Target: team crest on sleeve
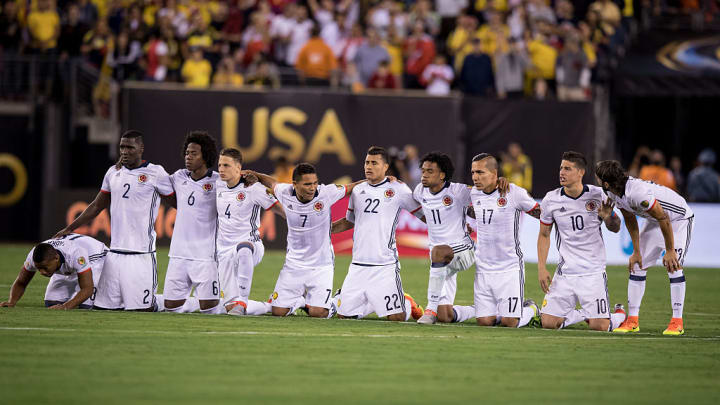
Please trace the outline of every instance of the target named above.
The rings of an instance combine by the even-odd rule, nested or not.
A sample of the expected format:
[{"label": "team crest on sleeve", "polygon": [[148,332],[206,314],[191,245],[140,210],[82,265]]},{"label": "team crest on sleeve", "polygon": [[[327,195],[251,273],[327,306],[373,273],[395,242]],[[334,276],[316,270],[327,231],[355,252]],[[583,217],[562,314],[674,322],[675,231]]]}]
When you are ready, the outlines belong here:
[{"label": "team crest on sleeve", "polygon": [[241,202],[245,200],[246,198],[246,196],[244,192],[239,192],[236,197],[237,200]]},{"label": "team crest on sleeve", "polygon": [[450,196],[447,196],[443,197],[442,201],[445,206],[449,206],[453,204],[453,200]]},{"label": "team crest on sleeve", "polygon": [[213,190],[213,186],[212,183],[205,183],[202,187],[204,191],[209,192]]},{"label": "team crest on sleeve", "polygon": [[142,184],[146,183],[148,179],[146,174],[140,174],[138,177],[138,182]]},{"label": "team crest on sleeve", "polygon": [[507,199],[504,197],[499,197],[497,201],[497,205],[500,207],[505,207],[507,204]]},{"label": "team crest on sleeve", "polygon": [[385,189],[384,196],[389,199],[394,197],[395,193],[395,191],[391,188]]},{"label": "team crest on sleeve", "polygon": [[273,292],[271,297],[271,301],[277,300],[278,297],[278,293],[277,292]]},{"label": "team crest on sleeve", "polygon": [[644,208],[648,208],[649,206],[649,201],[645,200],[643,201],[642,201],[640,205]]},{"label": "team crest on sleeve", "polygon": [[597,210],[599,205],[599,203],[595,200],[589,200],[585,205],[585,207],[588,212],[592,212]]},{"label": "team crest on sleeve", "polygon": [[319,201],[315,203],[313,207],[315,211],[317,211],[319,212],[323,210],[324,206],[325,205],[321,202]]},{"label": "team crest on sleeve", "polygon": [[77,261],[80,266],[84,266],[86,263],[86,259],[84,257],[80,256],[81,257],[78,257]]}]

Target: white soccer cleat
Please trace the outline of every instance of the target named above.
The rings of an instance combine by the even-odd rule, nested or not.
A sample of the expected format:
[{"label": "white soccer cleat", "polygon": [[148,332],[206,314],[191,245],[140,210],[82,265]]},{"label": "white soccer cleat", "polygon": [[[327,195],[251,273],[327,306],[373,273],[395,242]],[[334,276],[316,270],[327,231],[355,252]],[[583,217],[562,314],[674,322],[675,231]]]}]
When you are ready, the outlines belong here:
[{"label": "white soccer cleat", "polygon": [[247,313],[246,304],[239,301],[232,302],[233,306],[229,309],[228,308],[228,313],[229,315],[240,316],[245,316]]},{"label": "white soccer cleat", "polygon": [[418,324],[429,324],[427,325],[435,324],[437,321],[437,313],[429,309],[426,309],[423,314],[417,321]]}]

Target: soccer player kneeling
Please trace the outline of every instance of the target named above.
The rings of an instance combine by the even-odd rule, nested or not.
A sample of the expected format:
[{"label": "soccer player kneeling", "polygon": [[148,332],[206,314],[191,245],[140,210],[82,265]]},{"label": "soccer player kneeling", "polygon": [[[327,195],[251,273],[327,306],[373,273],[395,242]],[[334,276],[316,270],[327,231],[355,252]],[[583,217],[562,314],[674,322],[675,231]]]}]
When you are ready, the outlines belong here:
[{"label": "soccer player kneeling", "polygon": [[[614,313],[610,312],[607,282],[605,248],[600,228],[604,222],[608,230],[617,233],[620,228],[620,219],[613,211],[612,204],[605,200],[603,191],[600,187],[582,184],[582,179],[587,166],[586,158],[578,152],[565,152],[562,157],[559,176],[561,187],[547,193],[541,203],[540,230],[538,240],[538,276],[541,288],[546,294],[541,311],[543,328],[555,329],[562,328],[587,319],[590,329],[601,331],[610,331],[620,325],[626,317],[621,305],[616,305]],[[556,243],[560,257],[552,282],[546,264],[550,242],[550,234],[552,226],[556,226]],[[577,303],[581,304],[582,310],[575,309]]]}]

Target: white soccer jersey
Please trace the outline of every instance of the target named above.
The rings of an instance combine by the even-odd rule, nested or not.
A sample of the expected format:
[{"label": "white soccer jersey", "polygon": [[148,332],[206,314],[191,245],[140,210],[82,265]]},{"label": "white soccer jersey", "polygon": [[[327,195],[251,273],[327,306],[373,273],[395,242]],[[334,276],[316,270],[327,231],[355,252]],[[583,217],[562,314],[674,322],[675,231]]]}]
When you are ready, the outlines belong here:
[{"label": "white soccer jersey", "polygon": [[456,252],[472,248],[473,243],[466,229],[465,211],[471,203],[470,190],[466,184],[446,182],[442,190],[434,194],[429,189],[421,184],[417,185],[413,193],[414,199],[420,204],[427,223],[430,249],[439,245],[448,245]]},{"label": "white soccer jersey", "polygon": [[374,185],[365,182],[355,186],[350,198],[346,218],[354,224],[352,263],[363,265],[383,266],[396,263],[398,259],[395,237],[395,232],[401,209],[409,211],[414,214],[421,208],[412,196],[412,192],[406,184],[397,182],[391,182],[387,178],[383,181]]},{"label": "white soccer jersey", "polygon": [[523,268],[523,255],[520,245],[519,234],[524,214],[534,209],[539,204],[522,188],[510,183],[509,192],[503,197],[497,189],[488,194],[474,187],[470,193],[475,214],[475,223],[477,235],[477,241],[475,252],[477,270],[481,272],[496,272],[517,271]]},{"label": "white soccer jersey", "polygon": [[[83,273],[92,269],[93,262],[104,257],[107,253],[107,248],[105,244],[91,237],[78,234],[69,234],[57,239],[51,239],[43,242],[50,244],[59,252],[60,256],[61,265],[56,274],[67,276]],[[26,271],[36,272],[37,270],[32,259],[34,248],[29,253],[23,267]]]},{"label": "white soccer jersey", "polygon": [[278,183],[274,190],[275,195],[281,203],[285,212],[288,226],[286,263],[285,268],[290,270],[295,269],[317,269],[334,265],[334,253],[330,238],[331,220],[331,206],[346,195],[346,187],[333,185],[320,185],[313,199],[306,203],[300,202],[292,185],[288,184]]},{"label": "white soccer jersey", "polygon": [[169,176],[162,166],[145,162],[137,168],[129,169],[124,166],[117,170],[114,165],[109,168],[104,177],[101,192],[111,194],[110,214],[111,218],[111,250],[148,253],[155,251],[156,241],[155,223],[160,205],[159,197],[172,195],[173,191]]},{"label": "white soccer jersey", "polygon": [[625,194],[620,197],[608,191],[608,195],[612,201],[616,202],[617,207],[633,213],[652,221],[657,221],[650,216],[648,212],[655,204],[659,204],[667,214],[671,221],[686,219],[694,215],[684,198],[671,189],[661,185],[652,182],[630,177],[626,183]]},{"label": "white soccer jersey", "polygon": [[171,175],[170,179],[176,194],[177,204],[177,211],[169,253],[169,257],[205,261],[215,261],[215,241],[217,226],[216,183],[219,178],[219,174],[209,169],[205,176],[197,181],[193,180],[189,171],[181,169]]},{"label": "white soccer jersey", "polygon": [[555,224],[556,238],[556,244],[560,258],[556,272],[562,275],[583,275],[597,273],[605,271],[606,259],[605,247],[601,228],[602,222],[598,215],[598,211],[604,199],[604,192],[600,187],[585,185],[582,194],[575,199],[566,195],[562,187],[547,193],[541,204],[541,222],[546,225]]},{"label": "white soccer jersey", "polygon": [[277,203],[276,198],[259,182],[247,187],[243,181],[231,188],[225,181],[220,180],[216,181],[218,225],[216,243],[218,255],[233,251],[238,243],[246,241],[257,242],[261,240],[259,232],[261,209],[268,209]]}]

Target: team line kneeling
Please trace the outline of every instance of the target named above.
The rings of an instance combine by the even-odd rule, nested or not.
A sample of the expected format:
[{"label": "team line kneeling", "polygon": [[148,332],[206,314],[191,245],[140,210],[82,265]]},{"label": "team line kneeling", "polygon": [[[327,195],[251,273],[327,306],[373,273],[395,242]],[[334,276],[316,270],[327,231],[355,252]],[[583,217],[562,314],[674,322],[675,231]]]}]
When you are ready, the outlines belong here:
[{"label": "team line kneeling", "polygon": [[[547,193],[539,204],[523,189],[498,176],[498,160],[485,152],[474,157],[471,164],[473,186],[452,182],[454,164],[445,153],[431,152],[420,159],[421,183],[413,190],[387,174],[389,158],[384,147],[369,147],[364,164],[365,179],[345,185],[319,185],[316,169],[309,163],[299,163],[292,172],[292,183],[282,183],[265,174],[243,169],[242,153],[230,147],[217,152],[214,139],[203,131],[192,131],[183,144],[185,167],[170,175],[162,167],[142,160],[143,134],[130,130],[121,137],[119,163],[108,169],[97,197],[73,223],[30,251],[3,307],[15,306],[36,272],[51,278],[45,293],[45,305],[53,309],[90,308],[112,310],[199,312],[210,314],[287,316],[303,310],[311,317],[363,318],[373,313],[393,321],[417,320],[418,324],[461,322],[474,318],[482,326],[562,328],[585,321],[592,330],[626,333],[639,332],[639,312],[648,268],[661,259],[669,274],[672,316],[664,335],[682,335],[685,277],[681,266],[688,251],[694,215],[684,199],[669,188],[630,177],[617,161],[600,161],[594,169],[600,187],[581,183],[588,163],[580,152],[564,152],[559,169],[560,187]],[[428,224],[430,260],[426,310],[403,290],[394,232],[401,209],[410,212]],[[259,232],[261,210],[271,210],[288,221],[287,254],[273,292],[266,302],[249,300],[254,269],[263,259],[264,249]],[[635,249],[629,260],[628,314],[620,303],[611,308],[607,286],[605,247],[599,227],[618,233],[621,223],[616,206],[623,216]],[[540,307],[524,295],[525,269],[518,234],[525,214],[539,220],[538,251],[538,279],[545,296]],[[160,197],[177,208],[163,295],[156,295],[157,275],[154,226]],[[341,289],[333,294],[334,255],[330,234],[353,230],[352,261]],[[72,233],[106,208],[111,212],[111,248],[90,237]],[[458,273],[475,265],[474,306],[454,305]],[[560,259],[552,278],[546,264],[553,226]],[[330,206],[348,195],[349,203],[345,218],[332,222]],[[640,231],[635,216],[648,219]]]}]

